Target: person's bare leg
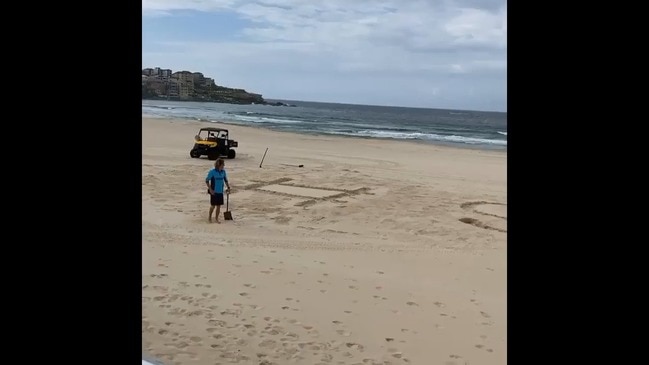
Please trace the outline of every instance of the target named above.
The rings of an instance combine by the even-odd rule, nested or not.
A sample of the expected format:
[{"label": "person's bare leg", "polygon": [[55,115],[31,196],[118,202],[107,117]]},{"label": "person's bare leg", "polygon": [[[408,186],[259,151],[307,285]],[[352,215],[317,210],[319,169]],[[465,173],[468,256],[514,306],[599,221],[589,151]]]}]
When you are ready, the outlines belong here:
[{"label": "person's bare leg", "polygon": [[218,205],[217,204],[216,209],[215,219],[217,223],[220,223],[219,217],[220,211],[220,207],[222,206]]},{"label": "person's bare leg", "polygon": [[[212,221],[212,214],[215,208],[215,206],[210,206],[208,220],[211,224]],[[218,210],[217,212],[217,222],[218,220]]]}]

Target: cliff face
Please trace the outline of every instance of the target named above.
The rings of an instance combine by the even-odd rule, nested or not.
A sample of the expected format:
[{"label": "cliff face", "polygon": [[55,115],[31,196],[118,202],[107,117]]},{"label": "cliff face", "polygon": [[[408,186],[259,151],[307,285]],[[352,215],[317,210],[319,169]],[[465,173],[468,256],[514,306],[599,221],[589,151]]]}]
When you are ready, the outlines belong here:
[{"label": "cliff face", "polygon": [[155,76],[148,76],[144,75],[142,81],[142,99],[159,99],[179,101],[202,101],[222,103],[245,104],[267,104],[263,97],[259,94],[250,93],[243,89],[236,89],[217,85],[210,79],[201,78],[196,80],[191,80],[188,78],[174,77],[175,75],[170,78],[163,78]]},{"label": "cliff face", "polygon": [[186,95],[175,95],[167,91],[168,87],[164,89],[159,87],[155,88],[143,83],[142,88],[142,99],[161,99],[179,101],[192,101],[215,102],[242,104],[267,104],[261,94],[250,93],[242,89],[235,89],[215,85],[210,87],[203,86],[195,87],[194,90]]},{"label": "cliff face", "polygon": [[207,101],[224,102],[230,103],[247,104],[255,103],[258,104],[264,104],[266,103],[261,94],[250,93],[242,89],[236,89],[215,85],[212,87],[203,89],[198,91],[197,96]]}]

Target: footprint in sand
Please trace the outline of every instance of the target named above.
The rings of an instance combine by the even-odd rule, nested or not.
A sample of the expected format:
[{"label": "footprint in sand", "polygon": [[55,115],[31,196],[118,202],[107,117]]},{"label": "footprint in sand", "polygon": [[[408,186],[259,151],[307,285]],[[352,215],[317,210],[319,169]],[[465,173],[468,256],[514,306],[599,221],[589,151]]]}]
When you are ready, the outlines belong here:
[{"label": "footprint in sand", "polygon": [[258,346],[264,348],[274,348],[277,346],[277,342],[274,340],[270,339],[266,339],[259,343]]},{"label": "footprint in sand", "polygon": [[365,351],[364,350],[364,346],[356,343],[350,342],[349,342],[345,344],[346,346],[346,347],[355,349],[361,352]]},{"label": "footprint in sand", "polygon": [[418,306],[418,304],[414,302],[410,301],[409,300],[406,304],[410,306]]},{"label": "footprint in sand", "polygon": [[[209,320],[208,323],[209,324],[213,326],[221,327],[225,327],[227,324],[227,322],[222,320]],[[208,330],[209,332],[209,329]]]},{"label": "footprint in sand", "polygon": [[182,349],[190,345],[183,341],[182,341],[176,344],[174,344],[175,347],[179,349]]}]

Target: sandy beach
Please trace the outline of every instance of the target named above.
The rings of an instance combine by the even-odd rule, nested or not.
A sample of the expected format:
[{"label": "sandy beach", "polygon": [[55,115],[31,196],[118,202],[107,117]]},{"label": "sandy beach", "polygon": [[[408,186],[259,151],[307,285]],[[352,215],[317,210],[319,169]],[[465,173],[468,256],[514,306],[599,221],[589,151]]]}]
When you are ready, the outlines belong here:
[{"label": "sandy beach", "polygon": [[[507,264],[507,152],[452,148],[409,142],[301,135],[240,126],[143,117],[142,184],[143,265],[142,280],[142,352],[167,364],[384,364],[501,365],[507,363]],[[236,158],[224,160],[232,189],[229,204],[234,220],[208,223],[209,197],[203,180],[215,162],[188,156],[195,135],[202,126],[226,127],[239,145]],[[258,166],[267,146],[268,150],[262,169]]]}]

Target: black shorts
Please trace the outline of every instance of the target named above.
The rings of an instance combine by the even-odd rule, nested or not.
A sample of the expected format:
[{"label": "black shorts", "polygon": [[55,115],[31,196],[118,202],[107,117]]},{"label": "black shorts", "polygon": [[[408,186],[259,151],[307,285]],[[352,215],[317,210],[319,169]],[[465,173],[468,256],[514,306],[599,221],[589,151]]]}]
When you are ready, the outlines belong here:
[{"label": "black shorts", "polygon": [[210,201],[212,206],[218,206],[223,205],[224,201],[224,198],[223,193],[216,193],[210,196]]}]

